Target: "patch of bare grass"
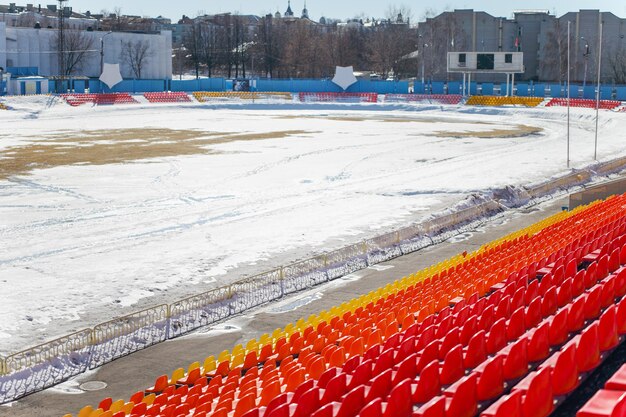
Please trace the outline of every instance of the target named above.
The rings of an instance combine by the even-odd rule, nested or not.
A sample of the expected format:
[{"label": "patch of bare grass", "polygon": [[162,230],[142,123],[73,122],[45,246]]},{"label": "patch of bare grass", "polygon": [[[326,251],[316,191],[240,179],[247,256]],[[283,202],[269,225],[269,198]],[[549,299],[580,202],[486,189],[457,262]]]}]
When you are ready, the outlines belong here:
[{"label": "patch of bare grass", "polygon": [[253,133],[208,132],[192,130],[154,129],[120,129],[58,133],[47,136],[45,140],[40,140],[24,145],[5,148],[0,153],[0,180],[16,175],[25,175],[34,170],[73,165],[102,165],[131,162],[154,158],[202,154],[221,154],[210,146],[238,141],[277,139],[310,133],[303,130],[294,130]]}]

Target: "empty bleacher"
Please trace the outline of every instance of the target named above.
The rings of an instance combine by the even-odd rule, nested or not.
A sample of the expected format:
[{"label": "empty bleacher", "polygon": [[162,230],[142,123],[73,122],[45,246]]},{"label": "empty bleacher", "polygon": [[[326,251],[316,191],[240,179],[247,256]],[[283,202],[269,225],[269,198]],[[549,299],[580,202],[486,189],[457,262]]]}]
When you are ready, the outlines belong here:
[{"label": "empty bleacher", "polygon": [[153,103],[180,103],[191,102],[190,97],[186,93],[182,92],[148,92],[143,94],[148,102]]},{"label": "empty bleacher", "polygon": [[315,92],[302,92],[298,95],[300,102],[347,102],[351,103],[355,102],[368,103],[376,103],[378,100],[378,93],[345,93],[327,92],[323,93]]},{"label": "empty bleacher", "polygon": [[[153,386],[133,394],[128,401],[105,399],[97,407],[87,406],[79,413],[80,417],[164,416],[271,417],[439,417],[509,416],[547,417],[626,338],[626,195],[557,215],[470,253],[458,256],[334,308],[309,317],[227,351],[158,378]],[[609,381],[604,390],[579,412],[579,417],[622,414],[594,414],[585,410],[607,409],[606,402],[624,403],[621,396],[613,392],[623,388],[623,371]]]},{"label": "empty bleacher", "polygon": [[288,100],[292,100],[292,94],[288,92],[246,92],[227,91],[223,92],[194,92],[193,95],[198,102],[205,102],[225,100],[282,100],[280,101]]},{"label": "empty bleacher", "polygon": [[494,107],[505,106],[513,106],[536,107],[540,105],[544,100],[542,97],[528,97],[506,96],[472,96],[468,98],[466,105],[483,106],[490,106]]},{"label": "empty bleacher", "polygon": [[93,105],[107,105],[130,104],[139,103],[128,93],[75,93],[77,94],[70,93],[68,94],[62,94],[61,97],[71,106],[76,107],[90,102]]},{"label": "empty bleacher", "polygon": [[[588,99],[571,98],[569,99],[571,107],[584,108],[590,108],[595,109],[597,104],[596,100]],[[600,100],[599,105],[599,109],[608,110],[613,110],[621,106],[621,102],[616,100]],[[547,104],[546,102],[546,107],[561,106],[568,106],[568,98],[553,98]]]},{"label": "empty bleacher", "polygon": [[385,97],[385,102],[410,102],[432,104],[438,104],[459,105],[462,99],[462,95],[427,94],[387,94]]}]

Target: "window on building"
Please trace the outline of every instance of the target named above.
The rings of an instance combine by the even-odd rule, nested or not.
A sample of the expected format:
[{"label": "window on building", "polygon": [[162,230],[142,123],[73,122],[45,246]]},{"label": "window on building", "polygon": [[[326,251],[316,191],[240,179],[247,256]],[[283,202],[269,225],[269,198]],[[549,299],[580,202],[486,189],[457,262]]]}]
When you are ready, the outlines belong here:
[{"label": "window on building", "polygon": [[512,54],[505,54],[505,63],[510,64],[512,63],[513,59],[512,60],[513,56]]}]

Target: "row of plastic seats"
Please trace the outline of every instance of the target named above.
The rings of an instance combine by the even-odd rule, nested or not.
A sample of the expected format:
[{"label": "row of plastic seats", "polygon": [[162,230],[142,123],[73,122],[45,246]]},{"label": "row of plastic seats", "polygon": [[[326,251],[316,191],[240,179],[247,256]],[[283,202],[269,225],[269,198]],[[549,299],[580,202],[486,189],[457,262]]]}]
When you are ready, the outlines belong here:
[{"label": "row of plastic seats", "polygon": [[[565,344],[539,367],[540,371],[544,368],[550,368],[551,374],[545,375],[537,373],[529,376],[526,381],[515,387],[512,394],[500,400],[482,414],[484,416],[507,416],[514,412],[521,416],[547,416],[552,410],[553,396],[561,396],[569,394],[579,385],[579,373],[588,372],[599,365],[601,352],[609,351],[616,347],[620,337],[626,334],[626,295],[626,268],[622,267],[570,302],[567,310],[562,310],[554,316],[554,321],[561,323],[560,328],[567,327],[570,333],[584,328],[581,334],[570,338],[569,341],[557,337],[557,342]],[[524,397],[514,392],[529,387],[529,381],[536,377],[544,380],[552,378],[551,390],[541,389],[542,393],[539,400],[531,394],[527,407],[534,410],[532,414],[528,411],[522,411],[526,407]],[[552,328],[544,331],[546,339],[552,336]],[[597,274],[596,278],[606,275],[604,271]],[[574,280],[582,280],[578,273]],[[548,350],[544,348],[544,356],[548,355]],[[568,311],[568,316],[563,312]]]},{"label": "row of plastic seats", "polygon": [[[459,400],[454,407],[457,392],[455,386],[459,378],[464,375],[464,367],[469,369],[486,360],[488,345],[497,347],[489,352],[497,353],[500,345],[507,341],[519,340],[508,350],[503,349],[501,356],[486,362],[471,381],[459,382],[459,391],[465,399],[469,384],[474,384],[480,392],[476,398],[487,401],[503,391],[504,378],[513,379],[527,372],[527,360],[537,360],[536,353],[542,350],[540,346],[543,339],[535,336],[542,334],[548,341],[548,329],[547,325],[528,335],[528,342],[523,338],[518,339],[520,324],[514,324],[513,316],[518,318],[517,323],[522,316],[516,313],[524,310],[516,310],[506,322],[501,318],[490,332],[498,334],[494,339],[484,333],[484,329],[476,333],[477,328],[467,325],[473,322],[461,313],[467,307],[457,313],[457,324],[465,323],[461,332],[461,344],[454,345],[450,340],[459,340],[456,332],[443,324],[449,316],[442,320],[436,328],[437,334],[446,334],[437,345],[433,339],[434,334],[422,333],[418,342],[410,329],[403,333],[402,343],[396,338],[389,339],[381,349],[379,345],[374,353],[371,348],[365,355],[365,362],[359,365],[350,377],[352,381],[368,381],[372,375],[377,375],[371,384],[371,389],[367,388],[369,395],[365,397],[356,393],[345,393],[352,387],[344,383],[333,387],[332,392],[345,394],[345,401],[352,401],[353,416],[359,411],[353,408],[358,404],[362,405],[373,399],[372,394],[378,386],[375,381],[394,366],[394,371],[389,373],[385,386],[399,385],[404,378],[415,378],[418,369],[423,369],[420,378],[413,381],[411,395],[401,396],[404,405],[393,404],[387,408],[382,401],[372,403],[361,411],[360,416],[383,415],[385,410],[394,409],[392,415],[404,415],[397,410],[411,410],[411,402],[420,403],[431,401],[433,395],[439,392],[442,385],[453,384],[445,393],[451,396],[451,403],[439,400],[425,406],[425,410],[429,410],[433,407],[438,408],[445,403],[449,415],[459,416],[466,415],[471,416],[474,409],[465,401]],[[323,400],[323,396],[318,395],[313,409],[322,408],[312,416],[316,417],[340,415],[344,403],[327,404]],[[509,312],[509,306],[499,301],[502,296],[504,300],[510,301],[510,296],[504,296],[505,288],[488,298],[495,298],[487,309],[497,304],[499,310]],[[562,330],[556,333],[551,329],[551,342],[557,345],[563,342]],[[265,415],[272,415],[273,410],[269,406],[270,410],[260,408],[257,412],[252,412],[252,416]],[[530,306],[537,306],[541,298],[538,294]],[[338,376],[337,370],[330,369],[333,382]],[[499,387],[495,377],[499,368],[501,374]],[[376,360],[375,364],[369,363],[363,371],[368,358]],[[496,339],[502,341],[497,344],[489,342]],[[325,374],[320,379],[319,383],[322,387]],[[624,275],[624,288],[626,292],[626,275]],[[481,320],[485,317],[481,311],[477,311],[481,316]],[[531,321],[529,327],[535,326],[535,321]],[[523,286],[515,294],[523,292]],[[434,364],[438,359],[443,361],[439,364]],[[424,342],[423,336],[430,337]],[[513,285],[508,288],[513,289],[518,288]],[[552,306],[556,308],[556,298]],[[349,365],[352,370],[357,365]],[[523,294],[518,300],[524,300]],[[525,354],[527,345],[529,354]],[[297,409],[301,404],[294,404]],[[398,348],[394,353],[393,348]]]},{"label": "row of plastic seats", "polygon": [[[597,104],[596,100],[589,99],[569,98],[569,105],[572,107],[590,108],[595,109]],[[616,100],[600,100],[599,105],[599,109],[612,110],[620,106],[621,106],[621,102]],[[568,106],[568,98],[552,98],[546,105],[546,107],[559,106]]]},{"label": "row of plastic seats", "polygon": [[376,103],[378,100],[378,93],[350,93],[322,92],[323,93],[316,92],[301,92],[298,97],[301,102],[359,102]]},{"label": "row of plastic seats", "polygon": [[201,91],[203,92],[194,92],[193,95],[198,102],[206,102],[215,99],[237,99],[248,100],[271,99],[292,100],[292,94],[288,92],[249,92],[239,91],[211,92]]},{"label": "row of plastic seats", "polygon": [[98,94],[94,94],[94,103],[100,105],[128,104],[135,103],[139,103],[128,93],[102,93]]},{"label": "row of plastic seats", "polygon": [[186,93],[182,92],[147,92],[143,94],[146,99],[151,103],[168,103],[187,102],[191,102],[190,97]]},{"label": "row of plastic seats", "polygon": [[544,99],[539,97],[528,97],[506,96],[472,96],[467,100],[466,104],[470,105],[491,106],[519,105],[529,107],[535,107],[541,104]]},{"label": "row of plastic seats", "polygon": [[458,105],[462,99],[462,95],[456,95],[452,94],[448,95],[440,94],[389,94],[385,95],[385,102],[413,102],[434,103],[441,104]]},{"label": "row of plastic seats", "polygon": [[605,384],[603,389],[596,392],[593,396],[577,413],[577,417],[620,417],[626,415],[626,365],[623,365]]},{"label": "row of plastic seats", "polygon": [[545,282],[545,281],[544,280],[544,282]]},{"label": "row of plastic seats", "polygon": [[[225,380],[228,381],[232,381],[232,377],[237,379],[237,375],[231,375],[230,373],[234,371],[239,372],[238,378],[239,377],[241,377],[241,370],[237,370],[237,368],[231,370],[229,365],[227,362],[226,366],[223,366],[223,371],[227,371],[229,374],[227,375],[226,376]],[[497,255],[496,251],[492,248],[487,247],[482,249],[478,252],[481,253],[485,252],[491,255]],[[359,303],[354,304],[353,302],[351,305],[346,305],[343,309],[343,311],[357,309],[363,307],[356,307]],[[298,330],[303,330],[303,326],[307,323],[303,322],[298,325],[298,326],[292,326],[292,329],[289,330],[293,333],[295,333],[296,329],[296,327],[298,327],[297,331]],[[392,291],[392,289],[383,289],[378,295],[388,295],[387,299],[388,298],[393,298],[391,297],[393,296],[386,293]],[[385,334],[380,337],[382,340],[388,333],[392,334],[393,328],[390,324],[386,330],[385,328]],[[207,361],[205,361],[205,368],[211,368],[215,369],[215,362],[209,361],[209,365],[207,365]],[[167,381],[169,385],[167,389],[171,389],[169,388],[172,387],[172,383],[174,383],[179,382],[177,378],[172,378],[172,380],[168,381]],[[343,355],[343,359],[339,359],[335,362],[340,365],[341,361],[346,359],[345,354]],[[421,284],[420,289],[426,288],[424,287],[432,288],[432,285],[422,285]],[[464,256],[458,259],[459,263],[457,266],[462,263],[460,262],[468,256]],[[503,246],[507,246],[508,250],[514,247],[510,244],[504,245],[503,243]],[[525,243],[523,239],[519,239],[517,242],[518,244]],[[403,281],[408,284],[412,280],[409,278]],[[272,345],[273,344],[275,343],[277,339],[275,337],[272,341]],[[316,321],[321,323],[324,320],[319,320],[319,317]],[[395,331],[396,330],[397,332],[398,328],[398,324],[396,323]],[[241,358],[242,356],[239,352],[236,357],[240,357]],[[202,380],[206,381],[206,378],[204,378],[199,380],[201,384]],[[217,366],[218,369],[224,362],[223,362],[218,365]],[[399,292],[396,288],[395,291],[399,293],[400,291],[404,291],[401,289]],[[285,356],[284,360],[285,359],[289,359],[289,356]],[[361,300],[361,304],[363,304],[365,300]],[[420,312],[415,314],[421,314],[421,311],[424,311],[420,309]],[[335,326],[339,323],[335,322],[334,324]],[[321,317],[325,315],[320,314],[320,318]],[[240,348],[241,351],[245,350],[242,348]],[[282,367],[283,364],[281,362],[280,366]],[[470,260],[471,259],[473,257],[469,256]],[[277,346],[273,345],[274,349]],[[565,220],[568,217],[564,217]],[[451,266],[449,265],[445,265],[449,267]],[[224,359],[225,357],[221,358]],[[434,279],[433,282],[435,282]],[[279,334],[275,335],[278,336],[278,335]],[[232,358],[233,357],[229,358],[232,359]],[[251,362],[254,363],[254,361]],[[184,371],[181,372],[184,373]],[[316,372],[319,373],[319,372],[320,371]],[[545,236],[540,236],[543,237]],[[335,316],[336,318],[336,313]],[[288,333],[290,332],[285,332]],[[252,352],[247,352],[250,353]]]},{"label": "row of plastic seats", "polygon": [[99,105],[127,104],[138,103],[129,93],[79,93],[77,94],[62,94],[61,97],[70,105],[75,107],[87,103],[91,103]]}]

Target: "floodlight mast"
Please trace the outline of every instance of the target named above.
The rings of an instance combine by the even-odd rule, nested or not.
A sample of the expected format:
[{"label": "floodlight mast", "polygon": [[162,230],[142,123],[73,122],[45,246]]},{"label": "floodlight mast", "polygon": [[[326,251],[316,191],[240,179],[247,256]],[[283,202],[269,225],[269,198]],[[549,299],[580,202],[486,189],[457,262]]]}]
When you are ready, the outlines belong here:
[{"label": "floodlight mast", "polygon": [[567,28],[567,167],[570,168],[570,96],[571,92],[570,87],[570,39],[571,23],[572,22],[568,21]]},{"label": "floodlight mast", "polygon": [[59,5],[58,16],[58,62],[59,76],[60,86],[57,88],[58,92],[63,92],[64,86],[64,82],[66,69],[65,50],[65,38],[64,34],[65,24],[65,5],[68,0],[58,0]]},{"label": "floodlight mast", "polygon": [[600,100],[601,70],[602,47],[603,29],[603,22],[600,22],[599,33],[598,59],[597,78],[596,104],[595,136],[594,151],[594,160],[597,161],[598,135],[599,110]]}]

